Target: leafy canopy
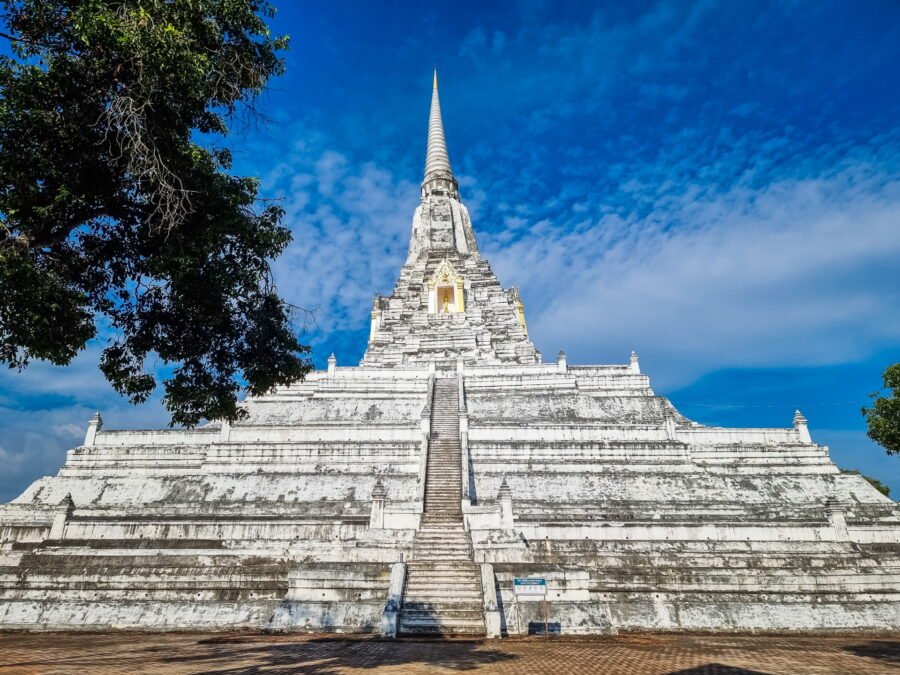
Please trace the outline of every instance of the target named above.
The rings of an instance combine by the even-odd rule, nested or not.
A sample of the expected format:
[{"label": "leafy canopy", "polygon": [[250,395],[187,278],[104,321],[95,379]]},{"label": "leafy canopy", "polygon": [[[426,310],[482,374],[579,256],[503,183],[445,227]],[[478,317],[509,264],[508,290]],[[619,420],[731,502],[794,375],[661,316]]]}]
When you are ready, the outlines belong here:
[{"label": "leafy canopy", "polygon": [[863,408],[862,413],[866,419],[868,427],[867,435],[874,441],[884,447],[888,454],[900,454],[900,363],[889,366],[883,373],[883,391],[872,394],[873,401],[871,408]]},{"label": "leafy canopy", "polygon": [[257,180],[230,175],[231,158],[227,150],[203,146],[196,139],[227,136],[229,121],[262,91],[270,77],[280,74],[286,39],[272,37],[265,22],[275,11],[263,0],[0,0],[0,7],[12,56],[0,57],[0,361],[19,369],[35,358],[66,365],[106,325],[111,333],[99,366],[114,388],[133,402],[145,401],[158,384],[147,363],[156,357],[170,366],[162,382],[173,423],[193,425],[204,419],[235,419],[243,414],[236,398],[243,385],[253,395],[302,377],[311,367],[292,329],[290,307],[278,297],[272,283],[269,263],[291,240],[278,206],[257,207]]}]

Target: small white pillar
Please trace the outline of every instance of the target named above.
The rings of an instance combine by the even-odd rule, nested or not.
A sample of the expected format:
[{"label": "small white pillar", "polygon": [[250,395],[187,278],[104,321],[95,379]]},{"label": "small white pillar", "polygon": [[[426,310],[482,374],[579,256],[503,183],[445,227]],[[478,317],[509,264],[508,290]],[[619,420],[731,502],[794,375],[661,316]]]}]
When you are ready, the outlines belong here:
[{"label": "small white pillar", "polygon": [[428,314],[434,314],[438,312],[437,303],[437,290],[434,281],[428,281]]},{"label": "small white pillar", "polygon": [[455,303],[455,313],[465,313],[464,288],[464,281],[462,277],[457,277],[455,281],[454,297]]},{"label": "small white pillar", "polygon": [[666,408],[664,412],[664,422],[667,440],[676,440],[676,429],[674,415],[672,409]]},{"label": "small white pillar", "polygon": [[567,372],[567,357],[565,352],[561,350],[558,355],[557,365],[560,372]]},{"label": "small white pillar", "polygon": [[328,365],[327,369],[328,377],[332,378],[335,376],[336,368],[336,358],[333,352],[329,357],[327,361]]},{"label": "small white pillar", "polygon": [[798,410],[796,410],[793,419],[793,425],[798,434],[799,439],[801,443],[811,444],[812,442],[811,436],[808,427],[808,422],[804,415]]},{"label": "small white pillar", "polygon": [[67,521],[71,516],[75,509],[74,500],[69,492],[61,501],[58,507],[58,511],[54,518],[49,536],[50,539],[58,540],[64,538]]},{"label": "small white pillar", "polygon": [[370,333],[369,340],[371,342],[375,340],[378,320],[378,311],[373,309],[371,313]]},{"label": "small white pillar", "polygon": [[369,529],[384,529],[384,507],[386,494],[386,490],[379,479],[373,488],[372,495],[372,500]]},{"label": "small white pillar", "polygon": [[406,572],[406,565],[402,562],[397,562],[392,565],[388,596],[383,612],[381,626],[381,633],[382,637],[393,638],[397,638],[397,619],[402,603]]},{"label": "small white pillar", "polygon": [[492,565],[488,563],[481,563],[481,578],[483,593],[483,607],[485,623],[486,638],[497,638],[501,637],[501,624],[499,610],[499,606],[497,601],[494,575]]},{"label": "small white pillar", "polygon": [[538,350],[537,349],[535,353],[536,355],[537,363],[542,363],[542,353]]},{"label": "small white pillar", "polygon": [[90,419],[83,445],[87,447],[94,446],[97,434],[102,429],[103,421],[100,413],[98,410]]},{"label": "small white pillar", "polygon": [[633,349],[630,356],[629,371],[636,374],[640,374],[639,356]]},{"label": "small white pillar", "polygon": [[500,508],[500,525],[501,529],[512,530],[514,526],[512,504],[511,490],[505,478],[504,478],[499,489],[497,498]]}]

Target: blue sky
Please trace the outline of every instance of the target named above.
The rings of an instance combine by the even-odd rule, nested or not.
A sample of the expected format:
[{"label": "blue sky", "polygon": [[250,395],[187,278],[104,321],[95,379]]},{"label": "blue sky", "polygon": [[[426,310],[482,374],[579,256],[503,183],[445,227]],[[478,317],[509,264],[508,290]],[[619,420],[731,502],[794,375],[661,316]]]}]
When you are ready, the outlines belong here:
[{"label": "blue sky", "polygon": [[[505,286],[520,286],[533,339],[548,359],[564,348],[571,363],[624,363],[634,347],[655,389],[691,418],[709,425],[788,427],[795,407],[807,414],[814,440],[829,445],[837,464],[877,476],[900,495],[900,462],[866,440],[859,409],[880,383],[880,372],[900,357],[900,99],[896,73],[900,67],[900,3],[759,2],[579,3],[336,3],[281,3],[273,29],[293,36],[285,75],[259,103],[269,122],[242,126],[230,140],[238,171],[262,177],[264,197],[282,199],[295,242],[275,266],[279,287],[290,302],[319,309],[317,326],[306,335],[320,367],[332,350],[341,364],[354,364],[364,351],[371,295],[389,292],[403,259],[421,179],[432,65],[439,66],[443,110],[451,158],[482,247]],[[134,409],[116,396],[95,369],[100,345],[95,345],[65,370],[36,364],[24,373],[0,372],[0,499],[13,498],[35,477],[58,471],[68,447],[79,444],[92,411],[102,410],[108,427],[162,427],[167,419],[157,400]]]}]

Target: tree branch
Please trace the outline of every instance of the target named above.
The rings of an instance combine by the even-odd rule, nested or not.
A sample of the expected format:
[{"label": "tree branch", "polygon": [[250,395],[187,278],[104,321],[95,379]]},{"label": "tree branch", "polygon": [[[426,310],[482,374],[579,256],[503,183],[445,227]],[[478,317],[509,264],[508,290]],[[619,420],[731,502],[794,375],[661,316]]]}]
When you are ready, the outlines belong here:
[{"label": "tree branch", "polygon": [[[41,42],[22,37],[15,36],[2,31],[0,31],[0,38],[4,38],[11,42],[15,42],[25,44],[30,46],[37,47],[44,49],[60,49],[60,46],[49,43]],[[77,53],[67,48],[61,50],[71,55],[77,56]]]}]

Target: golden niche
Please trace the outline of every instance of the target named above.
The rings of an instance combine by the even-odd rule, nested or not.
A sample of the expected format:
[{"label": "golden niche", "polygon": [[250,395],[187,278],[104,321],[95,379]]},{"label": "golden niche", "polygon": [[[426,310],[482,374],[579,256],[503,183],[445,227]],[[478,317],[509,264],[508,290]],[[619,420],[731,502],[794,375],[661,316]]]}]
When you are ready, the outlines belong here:
[{"label": "golden niche", "polygon": [[457,273],[449,261],[444,260],[432,278],[428,281],[429,297],[429,313],[446,314],[461,313],[465,311],[464,296],[464,278]]}]

